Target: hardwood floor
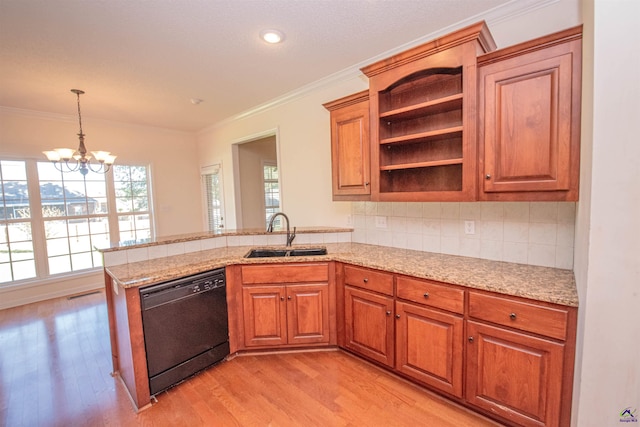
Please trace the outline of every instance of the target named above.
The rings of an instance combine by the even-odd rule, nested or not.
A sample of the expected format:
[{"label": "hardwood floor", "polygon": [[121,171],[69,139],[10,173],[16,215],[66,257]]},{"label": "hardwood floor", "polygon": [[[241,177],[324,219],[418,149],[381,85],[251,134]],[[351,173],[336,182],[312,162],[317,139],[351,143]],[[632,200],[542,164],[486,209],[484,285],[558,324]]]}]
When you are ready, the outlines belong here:
[{"label": "hardwood floor", "polygon": [[107,315],[103,292],[73,299],[61,298],[0,311],[0,426],[249,426],[493,426],[497,425],[342,351],[331,351],[240,356],[211,368],[158,396],[158,403],[139,413],[135,412],[120,381],[110,376],[111,362]]}]

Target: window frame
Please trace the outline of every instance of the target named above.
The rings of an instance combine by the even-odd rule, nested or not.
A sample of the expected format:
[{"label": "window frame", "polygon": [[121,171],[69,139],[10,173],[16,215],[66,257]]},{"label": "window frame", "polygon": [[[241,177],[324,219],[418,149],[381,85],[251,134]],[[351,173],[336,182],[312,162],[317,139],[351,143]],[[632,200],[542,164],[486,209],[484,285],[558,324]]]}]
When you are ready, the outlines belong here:
[{"label": "window frame", "polygon": [[[103,269],[102,262],[93,267],[67,271],[51,274],[49,270],[49,260],[45,227],[45,222],[59,217],[44,217],[41,207],[42,201],[40,190],[40,178],[38,172],[38,163],[47,163],[47,160],[1,155],[0,160],[5,161],[24,162],[26,169],[27,186],[29,197],[30,218],[22,222],[29,222],[31,227],[31,235],[35,264],[36,276],[27,278],[0,282],[0,289],[15,287],[28,287],[33,284],[47,283],[67,278],[84,276],[93,274]],[[109,245],[111,246],[120,241],[120,233],[118,223],[118,217],[127,213],[117,212],[114,173],[113,167],[105,176],[107,212],[106,216],[109,229]],[[147,199],[147,211],[134,212],[133,214],[139,214],[144,213],[149,215],[149,234],[152,239],[155,235],[155,224],[154,203],[151,164],[123,164],[118,166],[144,167],[146,171]],[[88,219],[96,215],[89,214],[74,216],[68,216],[65,211],[65,216],[59,218],[66,221],[70,218]],[[10,221],[0,218],[0,224],[4,225]],[[88,253],[95,257],[95,252],[92,248]],[[79,174],[79,172],[65,172],[64,174]]]}]

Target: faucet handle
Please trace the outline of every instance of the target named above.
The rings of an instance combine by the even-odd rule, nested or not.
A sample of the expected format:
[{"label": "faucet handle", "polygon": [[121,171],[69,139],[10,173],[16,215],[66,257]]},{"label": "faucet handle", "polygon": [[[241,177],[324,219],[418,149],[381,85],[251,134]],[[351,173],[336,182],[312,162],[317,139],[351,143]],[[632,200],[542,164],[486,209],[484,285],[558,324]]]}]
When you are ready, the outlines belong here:
[{"label": "faucet handle", "polygon": [[293,241],[296,236],[296,228],[294,225],[293,230],[293,231],[289,236],[288,234],[287,241],[287,246],[291,246],[291,245]]}]

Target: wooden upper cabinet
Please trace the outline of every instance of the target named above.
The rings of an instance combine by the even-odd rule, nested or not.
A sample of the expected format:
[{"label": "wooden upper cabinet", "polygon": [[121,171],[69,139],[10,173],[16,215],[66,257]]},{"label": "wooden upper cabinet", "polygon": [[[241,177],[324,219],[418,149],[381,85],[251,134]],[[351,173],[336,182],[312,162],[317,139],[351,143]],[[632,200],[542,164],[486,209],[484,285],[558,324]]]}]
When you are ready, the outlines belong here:
[{"label": "wooden upper cabinet", "polygon": [[333,200],[369,200],[371,195],[369,121],[369,91],[363,91],[322,105],[330,111],[331,131],[332,181]]},{"label": "wooden upper cabinet", "polygon": [[555,200],[574,201],[578,199],[580,135],[581,57],[581,26],[478,57],[479,93],[479,200]]},{"label": "wooden upper cabinet", "polygon": [[476,196],[477,147],[476,140],[476,101],[477,85],[476,62],[477,55],[495,49],[495,44],[484,22],[481,22],[363,68],[363,73],[369,77],[370,129],[371,137],[372,199],[384,201],[441,201],[474,200]]}]

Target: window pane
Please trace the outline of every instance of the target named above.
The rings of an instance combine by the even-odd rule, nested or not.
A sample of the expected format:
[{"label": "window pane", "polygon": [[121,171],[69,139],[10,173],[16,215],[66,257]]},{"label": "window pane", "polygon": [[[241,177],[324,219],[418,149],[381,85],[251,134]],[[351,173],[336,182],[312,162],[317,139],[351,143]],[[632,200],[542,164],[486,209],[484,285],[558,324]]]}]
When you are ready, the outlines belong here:
[{"label": "window pane", "polygon": [[71,261],[69,255],[64,255],[66,256],[49,257],[49,274],[58,274],[72,271],[71,268]]},{"label": "window pane", "polygon": [[85,252],[81,253],[72,254],[71,257],[72,267],[74,271],[93,268],[93,258],[91,252]]},{"label": "window pane", "polygon": [[9,247],[8,243],[0,243],[0,263],[9,263],[10,261]]},{"label": "window pane", "polygon": [[13,276],[14,280],[20,280],[32,278],[36,276],[35,265],[35,261],[31,260],[26,261],[13,262]]},{"label": "window pane", "polygon": [[14,261],[33,260],[34,258],[33,245],[31,241],[25,242],[19,242],[11,244],[11,259]]},{"label": "window pane", "polygon": [[64,220],[46,220],[44,224],[45,226],[45,236],[48,240],[48,238],[65,237],[68,235],[67,226],[67,222]]},{"label": "window pane", "polygon": [[94,235],[97,234],[107,233],[108,235],[109,230],[108,217],[99,217],[97,218],[91,218],[90,223],[89,221],[90,234]]},{"label": "window pane", "polygon": [[82,237],[77,237],[70,239],[70,250],[72,254],[83,252],[91,252],[91,240],[89,236],[80,236]]},{"label": "window pane", "polygon": [[0,283],[7,282],[14,280],[11,268],[11,264],[7,263],[0,263]]},{"label": "window pane", "polygon": [[50,258],[56,256],[62,255],[69,254],[69,243],[67,238],[60,239],[51,239],[47,240],[47,252]]}]

